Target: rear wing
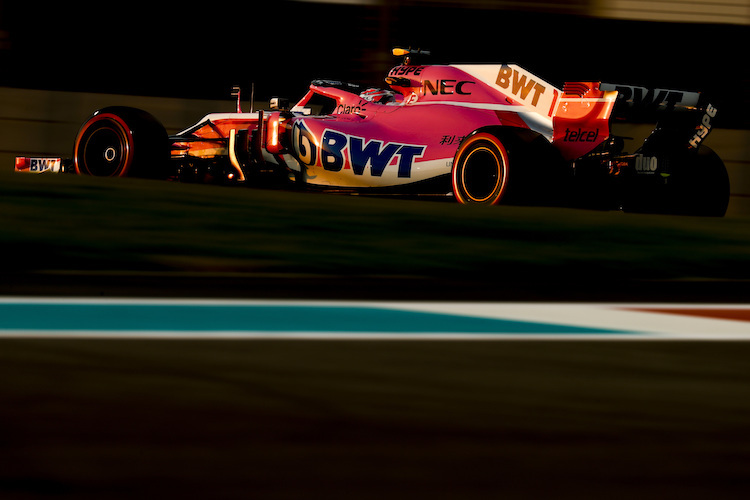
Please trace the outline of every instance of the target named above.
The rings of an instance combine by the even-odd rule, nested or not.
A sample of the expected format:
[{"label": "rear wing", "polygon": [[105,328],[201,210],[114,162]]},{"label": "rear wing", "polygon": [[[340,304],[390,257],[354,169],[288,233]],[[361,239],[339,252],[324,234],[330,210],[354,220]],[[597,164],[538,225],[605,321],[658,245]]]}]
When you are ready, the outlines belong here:
[{"label": "rear wing", "polygon": [[676,111],[692,111],[698,109],[701,103],[701,93],[657,88],[653,89],[642,87],[619,84],[601,83],[599,89],[607,91],[618,91],[618,98],[612,115],[616,118],[635,120],[639,119],[650,120],[656,119],[665,113]]},{"label": "rear wing", "polygon": [[718,110],[702,93],[667,89],[649,89],[641,87],[618,84],[601,83],[600,88],[604,90],[613,90],[619,92],[612,117],[616,119],[637,122],[656,122],[657,126],[647,142],[657,139],[663,143],[668,143],[675,147],[697,150],[712,130]]}]

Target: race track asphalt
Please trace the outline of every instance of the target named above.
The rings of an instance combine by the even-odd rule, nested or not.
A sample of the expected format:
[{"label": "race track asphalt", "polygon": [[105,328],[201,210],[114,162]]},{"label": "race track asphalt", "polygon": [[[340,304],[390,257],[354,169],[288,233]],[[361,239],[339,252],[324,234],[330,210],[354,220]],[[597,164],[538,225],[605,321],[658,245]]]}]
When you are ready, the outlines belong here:
[{"label": "race track asphalt", "polygon": [[[750,342],[408,341],[17,339],[0,339],[0,498],[233,498],[743,498],[750,485]],[[68,178],[2,184],[5,223],[0,236],[15,259],[4,262],[0,294],[14,296],[305,298],[319,299],[528,301],[747,302],[747,219],[708,220],[513,208],[487,213],[443,204],[422,204],[240,191]],[[546,271],[567,267],[592,271],[524,274],[536,268]],[[349,271],[331,275],[323,272],[331,262]],[[453,262],[470,273],[439,271]],[[487,237],[487,228],[503,230],[502,237]],[[489,267],[488,248],[500,266]],[[384,265],[388,273],[364,272]]]},{"label": "race track asphalt", "polygon": [[7,499],[58,498],[479,498],[742,498],[749,484],[750,346],[747,342],[646,343],[627,342],[210,341],[44,340],[0,340],[0,388],[3,452],[0,461],[0,496]]}]

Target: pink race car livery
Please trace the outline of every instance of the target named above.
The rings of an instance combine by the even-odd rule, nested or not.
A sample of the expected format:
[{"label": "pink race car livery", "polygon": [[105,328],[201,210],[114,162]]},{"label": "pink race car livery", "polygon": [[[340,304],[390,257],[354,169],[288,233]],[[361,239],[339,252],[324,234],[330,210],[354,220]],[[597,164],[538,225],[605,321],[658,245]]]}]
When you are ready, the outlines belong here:
[{"label": "pink race car livery", "polygon": [[[327,190],[448,196],[467,204],[557,204],[721,216],[726,212],[729,196],[728,174],[720,158],[703,144],[712,127],[717,110],[698,93],[589,82],[566,82],[561,90],[516,64],[424,65],[413,62],[427,52],[396,48],[393,53],[405,59],[385,76],[388,89],[364,88],[338,81],[313,80],[306,95],[293,106],[273,98],[270,110],[241,113],[238,97],[237,113],[213,113],[172,137],[150,114],[133,108],[111,107],[97,111],[83,124],[75,141],[72,159],[18,157],[16,171],[63,171],[102,176],[135,176],[206,182],[241,183],[253,186],[264,185],[264,179]],[[636,119],[654,117],[659,122],[650,136],[632,153],[623,152],[625,141],[611,133],[612,121]]]}]

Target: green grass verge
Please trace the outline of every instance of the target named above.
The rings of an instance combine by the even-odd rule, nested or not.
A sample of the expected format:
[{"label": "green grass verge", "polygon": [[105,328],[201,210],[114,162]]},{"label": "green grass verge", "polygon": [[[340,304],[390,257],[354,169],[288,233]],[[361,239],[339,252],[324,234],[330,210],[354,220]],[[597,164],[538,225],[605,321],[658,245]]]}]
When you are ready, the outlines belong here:
[{"label": "green grass verge", "polygon": [[461,206],[450,202],[375,198],[185,184],[129,179],[103,179],[61,175],[32,176],[5,172],[0,175],[0,241],[6,256],[0,265],[4,272],[70,271],[167,271],[247,273],[298,273],[326,275],[458,276],[468,280],[545,276],[568,276],[615,279],[750,279],[750,221],[747,217],[707,218],[630,214],[557,208]]}]

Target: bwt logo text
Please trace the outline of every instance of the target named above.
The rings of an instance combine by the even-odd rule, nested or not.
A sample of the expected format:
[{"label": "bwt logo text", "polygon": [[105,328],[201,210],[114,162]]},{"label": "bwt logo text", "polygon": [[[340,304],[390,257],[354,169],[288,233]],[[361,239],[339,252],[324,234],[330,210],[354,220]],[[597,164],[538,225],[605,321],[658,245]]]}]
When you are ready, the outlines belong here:
[{"label": "bwt logo text", "polygon": [[355,175],[363,175],[369,166],[371,176],[381,177],[387,166],[392,164],[396,165],[398,177],[411,177],[411,171],[415,159],[421,157],[424,153],[426,146],[405,144],[372,139],[370,140],[329,129],[324,130],[319,143],[302,121],[294,122],[292,130],[292,145],[295,155],[300,162],[309,167],[318,166],[330,171],[338,172],[347,169],[351,169]]}]

